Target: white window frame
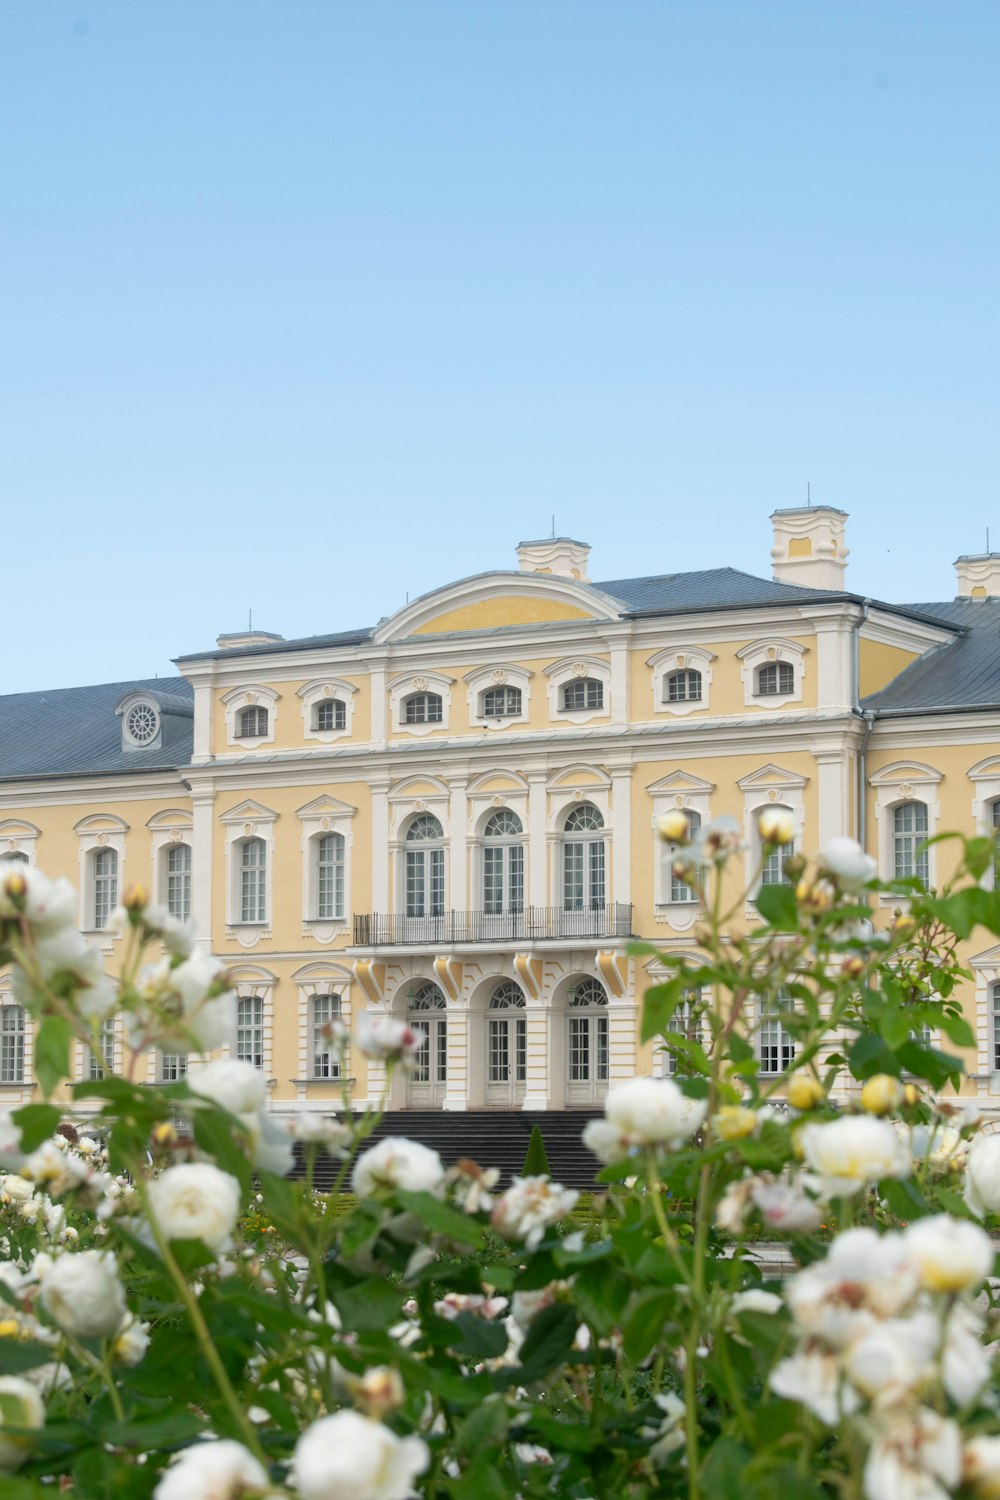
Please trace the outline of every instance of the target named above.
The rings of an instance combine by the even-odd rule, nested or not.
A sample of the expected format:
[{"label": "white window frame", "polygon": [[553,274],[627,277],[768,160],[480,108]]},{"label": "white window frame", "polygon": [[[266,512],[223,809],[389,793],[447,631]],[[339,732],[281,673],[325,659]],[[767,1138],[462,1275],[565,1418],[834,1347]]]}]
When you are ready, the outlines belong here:
[{"label": "white window frame", "polygon": [[[226,828],[227,937],[236,940],[243,946],[253,946],[256,942],[270,937],[273,919],[275,856],[275,840],[274,827],[278,814],[255,803],[245,802],[222,815],[220,820]],[[265,849],[265,911],[263,921],[244,921],[242,915],[242,845],[254,838],[261,839]]]},{"label": "white window frame", "polygon": [[186,1080],[189,1062],[188,1054],[163,1052],[158,1049],[155,1054],[154,1062],[156,1082],[166,1084]]},{"label": "white window frame", "polygon": [[[562,820],[557,910],[567,913],[580,913],[606,911],[611,904],[611,852],[607,826],[600,808],[587,797],[567,808]],[[582,891],[582,905],[568,906],[569,876],[567,857],[569,845],[581,844],[583,848],[581,875]],[[602,820],[601,827],[592,829],[568,830],[567,825],[575,813],[591,806]],[[593,890],[595,867],[599,862],[601,877],[601,899],[595,903]],[[601,850],[600,860],[596,862],[590,851],[599,846]]]},{"label": "white window frame", "polygon": [[83,1081],[97,1081],[110,1075],[115,1075],[120,1069],[121,1058],[117,1018],[113,1015],[106,1018],[101,1025],[99,1046],[104,1065],[100,1072],[95,1071],[95,1058],[90,1048],[81,1044],[79,1049],[80,1053],[79,1076]]},{"label": "white window frame", "polygon": [[[389,685],[391,720],[394,734],[421,737],[431,734],[448,732],[450,726],[453,678],[430,669],[398,675]],[[405,703],[412,695],[432,692],[441,698],[442,708],[442,720],[426,723],[405,723]]]},{"label": "white window frame", "polygon": [[[0,1091],[30,1087],[32,1081],[31,1064],[31,1045],[33,1034],[30,1018],[24,1007],[19,1004],[10,992],[0,993],[0,1038],[15,1035],[20,1038],[20,1048],[15,1044],[12,1050],[16,1061],[19,1051],[21,1064],[19,1076],[5,1077],[6,1066],[5,1055],[7,1049],[4,1042],[0,1039]],[[19,1012],[21,1020],[20,1029],[6,1030],[7,1012]]]},{"label": "white window frame", "polygon": [[[317,1077],[315,1073],[314,1025],[313,1002],[316,996],[335,994],[339,1002],[341,1023],[350,1032],[352,1011],[352,983],[350,971],[345,967],[323,960],[306,965],[290,977],[298,992],[298,1076],[294,1081],[301,1107],[308,1112],[315,1108],[319,1112],[329,1112],[328,1096],[324,1094],[314,1103],[308,1102],[310,1088],[341,1087],[342,1073],[329,1078]],[[343,1070],[350,1071],[349,1051],[341,1064]]]},{"label": "white window frame", "polygon": [[[436,810],[425,808],[407,819],[401,831],[400,852],[398,863],[398,901],[396,910],[399,915],[412,921],[437,920],[449,910],[449,874],[450,854],[447,828]],[[416,914],[409,911],[409,866],[408,853],[417,852],[428,854],[438,850],[441,855],[441,890],[440,911],[426,910]],[[418,820],[426,817],[435,818],[442,830],[440,838],[414,841],[410,840],[410,832]],[[424,906],[433,906],[433,874],[431,862],[425,858],[423,882]]]},{"label": "white window frame", "polygon": [[737,781],[737,785],[743,793],[744,807],[745,885],[747,889],[747,917],[756,918],[755,899],[760,886],[759,871],[761,860],[761,845],[758,822],[760,814],[767,807],[782,807],[792,812],[794,821],[793,847],[800,851],[806,847],[805,832],[805,790],[809,778],[769,763]]},{"label": "white window frame", "polygon": [[[473,904],[485,915],[503,916],[523,912],[527,904],[528,866],[527,832],[521,811],[504,803],[500,807],[491,807],[482,819],[477,842],[476,900]],[[501,850],[502,884],[502,907],[500,912],[486,913],[487,852]],[[486,831],[491,821],[501,814],[508,814],[517,819],[521,826],[520,832],[494,837],[488,836]],[[520,852],[520,902],[515,906],[511,906],[512,865],[516,863],[513,854],[514,849]]]},{"label": "white window frame", "polygon": [[[682,648],[672,647],[661,650],[647,660],[651,675],[653,716],[683,717],[693,713],[708,711],[710,704],[712,677],[712,663],[717,659],[713,653],[703,648],[689,647]],[[702,696],[698,699],[670,702],[665,699],[667,679],[678,671],[699,671],[702,681]]]},{"label": "white window frame", "polygon": [[698,910],[697,901],[676,902],[672,901],[670,861],[667,845],[658,834],[659,819],[664,815],[675,810],[697,814],[704,828],[711,820],[711,796],[716,787],[712,784],[681,769],[646,787],[652,802],[651,827],[652,871],[655,917],[658,922],[666,922],[676,930],[687,931],[695,922]]},{"label": "white window frame", "polygon": [[[221,697],[220,702],[224,706],[228,747],[238,751],[252,750],[275,742],[278,713],[279,694],[271,687],[260,684],[247,684],[230,690]],[[252,707],[258,707],[267,710],[267,733],[256,736],[242,736],[238,734],[239,716],[243,710]]]},{"label": "white window frame", "polygon": [[[746,706],[768,711],[802,701],[806,666],[805,659],[810,649],[800,642],[786,638],[773,637],[752,642],[740,649],[736,655],[741,664],[740,670],[743,686]],[[793,668],[794,687],[791,692],[760,696],[757,692],[757,673],[761,667],[783,662]]]},{"label": "white window frame", "polygon": [[[126,696],[116,705],[115,712],[121,719],[122,750],[127,753],[132,753],[161,748],[163,733],[163,719],[161,707],[149,693],[136,692]],[[155,731],[148,740],[141,742],[137,741],[130,732],[128,721],[133,710],[140,706],[151,712],[155,720]]]},{"label": "white window frame", "polygon": [[[330,796],[324,794],[297,810],[301,831],[303,910],[303,934],[326,944],[347,930],[352,909],[351,876],[353,841],[353,822],[358,809]],[[318,840],[331,832],[343,838],[344,862],[344,911],[339,917],[323,918],[319,916],[318,867]]]},{"label": "white window frame", "polygon": [[37,864],[36,842],[41,833],[40,829],[24,820],[16,817],[0,821],[0,855],[15,856],[23,856],[30,865]]},{"label": "white window frame", "polygon": [[[756,997],[754,1004],[754,1046],[757,1059],[759,1077],[776,1078],[788,1073],[800,1048],[797,1039],[788,1032],[781,1019],[782,1015],[795,1013],[794,998],[780,994],[773,997],[765,1010],[763,997]],[[787,1061],[775,1069],[764,1069],[763,1064],[764,1026],[776,1028],[777,1043],[769,1042],[769,1046],[776,1046],[779,1054],[779,1062],[787,1051]]]},{"label": "white window frame", "polygon": [[[612,663],[594,657],[581,655],[563,659],[544,668],[548,684],[549,713],[552,723],[586,724],[596,719],[612,720]],[[563,709],[563,690],[567,685],[590,678],[603,684],[603,701],[601,708]]]},{"label": "white window frame", "polygon": [[[879,878],[888,881],[895,880],[894,809],[910,800],[926,803],[928,811],[927,839],[933,838],[940,825],[940,804],[938,790],[944,774],[923,763],[907,760],[895,762],[881,769],[869,778],[869,784],[875,791],[875,813],[878,841]],[[937,845],[928,848],[928,886],[933,889],[937,883]],[[879,895],[879,905],[897,906],[903,898],[890,893]]]},{"label": "white window frame", "polygon": [[86,817],[74,825],[79,841],[80,889],[80,909],[79,923],[81,931],[98,935],[104,948],[109,950],[117,935],[105,926],[95,927],[96,901],[94,856],[104,850],[113,850],[117,855],[117,887],[115,904],[119,904],[126,888],[125,863],[127,824],[114,814],[94,814]]},{"label": "white window frame", "polygon": [[167,808],[155,814],[147,823],[151,838],[151,852],[153,880],[152,887],[155,904],[167,907],[167,858],[169,849],[182,842],[191,848],[192,914],[194,910],[194,859],[192,814],[189,810],[178,808]]},{"label": "white window frame", "polygon": [[[477,668],[465,675],[470,726],[497,732],[529,722],[530,710],[530,682],[535,673],[516,665],[504,662]],[[486,693],[495,688],[515,688],[521,691],[521,708],[518,714],[506,714],[499,718],[486,716],[484,701]]]},{"label": "white window frame", "polygon": [[[297,689],[297,696],[301,701],[304,740],[320,745],[331,744],[351,737],[353,730],[353,719],[358,689],[356,685],[342,678],[327,677],[314,679]],[[319,706],[326,702],[341,703],[344,709],[345,724],[343,728],[323,730],[315,727],[315,717]]]}]

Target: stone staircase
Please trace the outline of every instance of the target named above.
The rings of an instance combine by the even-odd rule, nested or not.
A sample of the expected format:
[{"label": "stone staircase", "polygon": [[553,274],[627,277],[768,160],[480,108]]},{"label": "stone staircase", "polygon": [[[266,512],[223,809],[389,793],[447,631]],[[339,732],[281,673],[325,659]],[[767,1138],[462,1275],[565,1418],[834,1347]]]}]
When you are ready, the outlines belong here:
[{"label": "stone staircase", "polygon": [[[587,1191],[594,1190],[594,1175],[601,1163],[581,1144],[581,1133],[588,1120],[602,1116],[599,1109],[568,1109],[562,1111],[480,1110],[457,1112],[433,1110],[404,1110],[387,1112],[370,1137],[370,1145],[387,1136],[403,1136],[437,1150],[447,1166],[464,1157],[472,1159],[483,1167],[498,1167],[501,1173],[500,1186],[508,1186],[512,1177],[521,1173],[533,1126],[538,1123],[543,1139],[553,1180]],[[316,1168],[316,1186],[322,1190],[332,1185],[337,1165],[329,1158],[321,1155]]]}]

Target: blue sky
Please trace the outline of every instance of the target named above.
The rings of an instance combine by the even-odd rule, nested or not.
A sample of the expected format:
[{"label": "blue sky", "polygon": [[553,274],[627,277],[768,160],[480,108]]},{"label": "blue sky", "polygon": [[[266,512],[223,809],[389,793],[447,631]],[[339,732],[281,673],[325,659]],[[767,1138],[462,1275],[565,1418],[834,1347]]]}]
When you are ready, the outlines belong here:
[{"label": "blue sky", "polygon": [[1000,8],[993,0],[650,0],[126,0],[8,0],[0,9],[0,283],[4,290],[0,400],[5,612],[18,644],[4,653],[0,692],[150,675],[247,621],[292,636],[366,625],[439,582],[512,563],[517,541],[557,530],[590,541],[595,579],[728,564],[767,574],[771,509],[811,498],[849,511],[850,588],[904,601],[950,597],[955,555],[1000,542],[998,463]]}]

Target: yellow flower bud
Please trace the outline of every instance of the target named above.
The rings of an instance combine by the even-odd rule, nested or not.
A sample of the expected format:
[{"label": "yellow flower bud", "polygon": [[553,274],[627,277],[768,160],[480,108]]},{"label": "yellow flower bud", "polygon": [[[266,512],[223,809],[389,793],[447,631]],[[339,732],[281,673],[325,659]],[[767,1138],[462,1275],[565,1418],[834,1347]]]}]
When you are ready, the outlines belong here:
[{"label": "yellow flower bud", "polygon": [[856,953],[845,958],[841,966],[841,972],[846,978],[857,979],[863,976],[866,968],[865,961]]},{"label": "yellow flower bud", "polygon": [[17,868],[8,872],[3,881],[3,888],[5,893],[17,907],[24,900],[27,890],[27,882],[23,874]]},{"label": "yellow flower bud", "polygon": [[128,912],[137,912],[142,910],[149,904],[150,896],[148,889],[139,883],[128,886],[124,894],[122,904]]},{"label": "yellow flower bud", "polygon": [[657,821],[657,830],[660,837],[667,842],[677,844],[685,844],[689,842],[690,836],[690,824],[687,814],[681,809],[676,809],[661,816]]},{"label": "yellow flower bud", "polygon": [[786,1091],[787,1102],[794,1108],[801,1111],[813,1109],[820,1105],[825,1097],[824,1089],[818,1080],[810,1075],[801,1072],[795,1074],[789,1081]]},{"label": "yellow flower bud", "polygon": [[757,1118],[755,1112],[743,1106],[729,1105],[721,1107],[712,1120],[713,1129],[718,1139],[726,1141],[739,1139],[753,1134],[757,1125]]},{"label": "yellow flower bud", "polygon": [[897,912],[890,930],[890,936],[894,941],[901,942],[910,937],[917,927],[916,919],[907,913]]},{"label": "yellow flower bud", "polygon": [[793,814],[788,809],[777,807],[768,807],[759,815],[758,827],[761,838],[765,843],[780,847],[793,843],[795,832],[795,822]]},{"label": "yellow flower bud", "polygon": [[907,1107],[912,1107],[918,1104],[920,1100],[920,1092],[916,1085],[912,1083],[907,1083],[903,1089],[903,1104]]},{"label": "yellow flower bud", "polygon": [[165,1121],[157,1124],[152,1131],[152,1141],[157,1147],[164,1148],[170,1147],[176,1144],[178,1138],[176,1129],[170,1121]]},{"label": "yellow flower bud", "polygon": [[903,1086],[897,1078],[886,1074],[876,1074],[867,1080],[862,1087],[860,1099],[862,1110],[877,1115],[885,1115],[899,1108],[904,1103],[905,1093]]},{"label": "yellow flower bud", "polygon": [[832,905],[833,894],[829,885],[821,881],[800,880],[796,888],[796,898],[800,906],[810,913],[821,914]]}]

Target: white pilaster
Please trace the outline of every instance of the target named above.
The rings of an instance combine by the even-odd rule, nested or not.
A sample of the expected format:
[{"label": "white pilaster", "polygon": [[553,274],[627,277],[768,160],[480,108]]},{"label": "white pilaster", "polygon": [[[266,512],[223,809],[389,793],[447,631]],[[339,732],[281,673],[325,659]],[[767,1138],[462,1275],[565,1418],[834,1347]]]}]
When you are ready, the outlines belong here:
[{"label": "white pilaster", "polygon": [[466,776],[450,781],[450,906],[452,910],[463,911],[468,910],[468,841]]},{"label": "white pilaster", "polygon": [[[818,807],[818,827],[815,832],[815,842],[819,849],[823,849],[831,838],[850,834],[850,795],[849,782],[850,770],[848,753],[845,748],[840,750],[816,752]],[[807,836],[808,843],[814,841]]]},{"label": "white pilaster", "polygon": [[617,903],[631,903],[631,767],[620,767],[611,770],[612,785],[613,846],[612,859],[612,900]]},{"label": "white pilaster", "polygon": [[390,910],[389,897],[389,818],[388,781],[372,781],[371,790],[371,911],[385,913]]},{"label": "white pilaster", "polygon": [[200,785],[192,788],[192,796],[191,913],[197,934],[199,946],[208,952],[212,949],[213,845],[213,816],[214,794],[211,786]]},{"label": "white pilaster", "polygon": [[528,814],[529,845],[528,854],[528,882],[527,903],[534,906],[548,906],[549,900],[547,870],[546,788],[547,772],[533,772],[528,774],[529,791]]}]

